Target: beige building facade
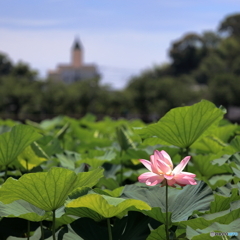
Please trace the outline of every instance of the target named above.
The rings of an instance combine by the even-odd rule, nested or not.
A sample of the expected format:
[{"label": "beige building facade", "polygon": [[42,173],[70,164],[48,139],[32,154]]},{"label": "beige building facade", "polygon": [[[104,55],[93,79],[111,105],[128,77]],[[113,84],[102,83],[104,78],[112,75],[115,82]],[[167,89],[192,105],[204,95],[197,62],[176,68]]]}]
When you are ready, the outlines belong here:
[{"label": "beige building facade", "polygon": [[96,65],[92,64],[84,64],[83,57],[83,48],[79,40],[77,39],[76,39],[71,50],[71,60],[70,64],[59,64],[56,69],[57,70],[50,70],[48,73],[48,79],[55,81],[59,81],[63,82],[67,84],[70,84],[74,82],[93,78],[99,77],[99,73],[98,73]]}]

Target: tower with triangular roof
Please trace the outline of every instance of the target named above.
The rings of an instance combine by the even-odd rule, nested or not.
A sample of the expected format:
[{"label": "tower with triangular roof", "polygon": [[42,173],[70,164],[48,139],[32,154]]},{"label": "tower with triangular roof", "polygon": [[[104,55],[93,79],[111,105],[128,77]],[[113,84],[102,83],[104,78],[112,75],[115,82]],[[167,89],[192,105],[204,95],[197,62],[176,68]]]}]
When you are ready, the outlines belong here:
[{"label": "tower with triangular roof", "polygon": [[77,68],[82,66],[83,64],[83,48],[78,38],[76,38],[73,45],[72,50],[72,56],[71,63],[72,61],[72,66]]},{"label": "tower with triangular roof", "polygon": [[93,64],[85,64],[83,61],[83,48],[81,43],[79,39],[77,38],[76,37],[73,45],[71,49],[71,59],[70,64],[58,64],[57,69],[48,71],[48,78],[55,81],[60,81],[64,82],[68,84],[78,81],[95,78],[97,78],[100,76],[98,72],[97,67]]}]

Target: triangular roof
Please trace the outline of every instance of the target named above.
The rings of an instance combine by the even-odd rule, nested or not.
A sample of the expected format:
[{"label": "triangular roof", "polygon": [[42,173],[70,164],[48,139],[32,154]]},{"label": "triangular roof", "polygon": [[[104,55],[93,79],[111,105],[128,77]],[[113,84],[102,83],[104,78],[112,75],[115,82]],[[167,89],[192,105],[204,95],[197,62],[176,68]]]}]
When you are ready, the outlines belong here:
[{"label": "triangular roof", "polygon": [[73,45],[73,50],[81,50],[82,48],[82,46],[79,39],[77,38],[76,38]]}]

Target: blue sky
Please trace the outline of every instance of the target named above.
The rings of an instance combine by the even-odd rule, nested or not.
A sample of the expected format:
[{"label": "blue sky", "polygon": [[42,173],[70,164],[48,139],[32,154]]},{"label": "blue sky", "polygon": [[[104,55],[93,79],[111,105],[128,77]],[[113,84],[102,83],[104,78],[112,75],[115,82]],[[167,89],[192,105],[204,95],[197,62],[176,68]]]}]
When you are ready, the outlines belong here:
[{"label": "blue sky", "polygon": [[7,0],[0,0],[0,51],[8,54],[14,62],[21,60],[30,64],[32,68],[38,70],[41,76],[45,77],[48,70],[54,69],[58,63],[68,63],[70,59],[70,49],[76,36],[79,37],[84,47],[84,63],[95,63],[102,75],[102,83],[109,83],[115,88],[123,88],[130,77],[139,74],[146,69],[169,61],[167,54],[172,42],[178,39],[188,32],[195,32],[200,34],[204,31],[211,30],[216,31],[219,24],[227,15],[240,12],[240,0],[122,0]]}]

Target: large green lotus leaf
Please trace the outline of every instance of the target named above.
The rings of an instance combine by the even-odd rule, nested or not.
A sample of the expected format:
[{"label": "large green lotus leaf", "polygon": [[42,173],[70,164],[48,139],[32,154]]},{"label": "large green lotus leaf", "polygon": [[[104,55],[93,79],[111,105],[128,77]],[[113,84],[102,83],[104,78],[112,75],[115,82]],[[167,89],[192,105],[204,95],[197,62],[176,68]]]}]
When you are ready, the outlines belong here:
[{"label": "large green lotus leaf", "polygon": [[57,159],[59,160],[62,167],[67,168],[72,170],[76,169],[75,164],[81,157],[81,155],[75,152],[68,151],[64,151],[63,153],[56,154]]},{"label": "large green lotus leaf", "polygon": [[240,200],[240,196],[238,194],[238,189],[234,188],[228,196],[223,196],[218,194],[214,194],[215,201],[211,202],[210,213],[214,213],[222,211],[229,209],[231,203],[234,201]]},{"label": "large green lotus leaf", "polygon": [[240,136],[239,135],[237,136],[230,142],[230,146],[232,146],[235,150],[239,152],[240,150]]},{"label": "large green lotus leaf", "polygon": [[104,150],[98,150],[94,149],[90,151],[84,155],[82,155],[82,158],[86,158],[84,157],[91,158],[96,158],[102,160],[108,161],[112,161],[116,156],[116,153],[113,148],[109,148],[109,149],[104,148]]},{"label": "large green lotus leaf", "polygon": [[238,187],[240,191],[240,182],[238,186],[238,184],[231,184],[229,183],[224,186],[217,188],[216,193],[221,195],[224,196],[228,197],[231,196],[233,189],[238,189]]},{"label": "large green lotus leaf", "polygon": [[112,140],[108,138],[93,138],[89,139],[85,139],[81,140],[81,144],[76,147],[75,151],[80,152],[81,154],[81,150],[83,153],[83,150],[87,150],[95,148],[97,145],[99,148],[103,148],[111,146],[112,142]]},{"label": "large green lotus leaf", "polygon": [[70,124],[68,121],[66,124],[65,122],[65,125],[56,133],[55,137],[59,139],[63,139],[64,136],[69,128]]},{"label": "large green lotus leaf", "polygon": [[[233,210],[240,210],[240,200],[238,200],[233,202],[230,204],[230,209]],[[239,199],[239,195],[238,198]]]},{"label": "large green lotus leaf", "polygon": [[240,169],[239,169],[232,167],[232,169],[235,175],[239,178],[240,178]]},{"label": "large green lotus leaf", "polygon": [[[147,211],[142,211],[143,213],[152,218],[160,222],[165,224],[166,222],[166,212],[163,213],[161,209],[162,208],[157,207],[153,207],[151,210]],[[170,212],[168,212],[168,223],[170,227],[172,224],[172,220],[171,222],[172,217],[172,213]]]},{"label": "large green lotus leaf", "polygon": [[97,118],[94,114],[88,113],[87,114],[83,116],[80,120],[80,122],[91,123],[95,123],[95,122]]},{"label": "large green lotus leaf", "polygon": [[[187,239],[196,240],[203,240],[201,239],[208,240],[218,240],[222,238],[219,236],[212,236],[211,237],[210,232],[204,233],[202,233],[206,231],[202,230],[195,230],[188,226],[186,228],[186,233]],[[213,232],[212,230],[211,232]]]},{"label": "large green lotus leaf", "polygon": [[17,159],[18,161],[25,169],[30,170],[35,167],[39,165],[47,160],[47,157],[42,154],[39,152],[34,151],[34,147],[32,147],[33,144],[25,148],[23,152],[19,155],[18,155]]},{"label": "large green lotus leaf", "polygon": [[212,135],[208,135],[198,140],[193,144],[192,143],[191,149],[196,149],[199,154],[210,154],[214,153],[217,154],[222,153],[222,155],[224,154],[228,154],[230,155],[236,153],[237,151],[234,147],[226,143],[225,143],[220,139]]},{"label": "large green lotus leaf", "polygon": [[31,173],[23,175],[18,181],[12,178],[8,178],[6,182],[2,186],[0,189],[0,200],[4,203],[10,203],[16,200],[21,199],[26,201],[46,211],[50,211],[55,210],[63,205],[68,195],[76,188],[85,186],[90,187],[94,186],[103,175],[103,169],[97,169],[93,171],[76,174],[76,173],[72,171],[67,169],[54,167],[47,172]]},{"label": "large green lotus leaf", "polygon": [[165,229],[165,225],[162,225],[157,228],[158,229],[153,230],[146,240],[164,240],[168,239],[166,237]]},{"label": "large green lotus leaf", "polygon": [[212,163],[213,165],[218,164],[216,165],[221,166],[228,162],[229,158],[230,160],[231,155],[226,154],[224,155],[219,158],[213,160]]},{"label": "large green lotus leaf", "polygon": [[85,240],[79,236],[72,228],[71,225],[67,225],[66,227],[66,225],[62,227],[58,235],[58,239],[61,240]]},{"label": "large green lotus leaf", "polygon": [[[172,222],[175,222],[187,220],[190,215],[196,210],[201,211],[205,211],[209,210],[210,206],[210,202],[214,200],[213,194],[211,189],[202,182],[198,182],[198,185],[186,185],[183,189],[169,188],[169,206],[168,211],[172,213]],[[162,212],[166,212],[165,199],[165,187],[155,186],[151,187],[140,184],[136,185],[126,185],[121,197],[125,198],[138,199],[143,201],[149,204],[153,208],[160,207]]]},{"label": "large green lotus leaf", "polygon": [[114,197],[120,197],[121,193],[122,194],[124,187],[120,187],[118,188],[117,188],[113,190],[104,189],[104,190],[99,188],[95,188],[92,190],[96,193],[101,194],[99,195],[104,195]]},{"label": "large green lotus leaf", "polygon": [[151,155],[153,154],[154,150],[159,150],[159,151],[163,150],[167,152],[170,155],[173,162],[178,164],[181,159],[181,156],[178,154],[180,150],[178,147],[172,146],[166,146],[157,145],[153,146],[144,147],[146,148],[143,150],[136,150],[130,149],[125,152],[134,159],[131,159],[134,165],[140,164],[142,163],[138,160],[140,159],[144,159],[149,160]]},{"label": "large green lotus leaf", "polygon": [[222,118],[224,114],[222,110],[217,108],[214,104],[208,101],[204,100],[200,102],[191,106],[183,107],[176,108],[169,111],[165,116],[160,119],[158,123],[149,125],[146,129],[150,136],[156,136],[169,144],[184,148],[189,147],[198,139],[203,135],[206,130],[207,130],[213,125],[219,122]]},{"label": "large green lotus leaf", "polygon": [[229,138],[234,135],[235,131],[240,127],[236,124],[227,124],[229,125],[220,126],[214,129],[213,133],[216,137],[220,139],[224,142],[228,142]]},{"label": "large green lotus leaf", "polygon": [[97,187],[104,187],[108,189],[113,190],[119,187],[119,183],[117,182],[118,181],[112,178],[108,178],[104,177],[105,178],[101,178],[97,184]]},{"label": "large green lotus leaf", "polygon": [[[226,201],[225,203],[223,202],[219,202],[218,206],[217,206],[220,211],[212,213],[204,214],[206,215],[201,215],[202,218],[208,221],[212,221],[213,223],[216,219],[217,222],[224,223],[228,221],[228,222],[232,222],[233,220],[238,219],[240,211],[240,200],[236,200],[238,201],[230,202],[232,203],[228,204],[228,209],[221,211],[221,209],[225,209],[226,207]],[[222,207],[221,208],[221,203],[223,203],[224,206]],[[223,221],[226,220],[225,222]],[[230,208],[229,206],[230,204]]]},{"label": "large green lotus leaf", "polygon": [[106,179],[111,178],[116,179],[116,176],[119,171],[120,171],[121,167],[121,165],[120,164],[116,164],[112,163],[114,164],[109,163],[105,163],[103,166],[105,170],[104,173],[105,178],[108,178]]},{"label": "large green lotus leaf", "polygon": [[38,129],[39,132],[44,133],[45,131],[41,128],[40,123],[35,122],[28,119],[26,119],[25,122],[25,124],[33,127],[37,129]]},{"label": "large green lotus leaf", "polygon": [[232,173],[232,170],[230,166],[226,163],[220,166],[216,164],[214,165],[213,166],[213,161],[214,159],[218,159],[222,154],[221,152],[218,154],[199,155],[194,156],[191,161],[195,164],[194,165],[192,168],[189,164],[189,168],[187,169],[191,172],[192,171],[198,170],[196,171],[202,175],[200,176],[204,176],[208,178],[215,175],[226,173]]},{"label": "large green lotus leaf", "polygon": [[[65,212],[65,208],[66,207],[62,206],[56,210],[55,213],[55,226],[56,230],[57,228],[62,226],[65,225],[69,224],[76,220],[76,217],[74,216],[68,216]],[[49,214],[47,218],[47,219],[44,220],[49,221],[51,221],[52,223],[53,219],[53,215],[51,214]],[[48,213],[50,213],[49,211]]]},{"label": "large green lotus leaf", "polygon": [[[64,225],[70,224],[71,223],[75,221],[76,219],[76,217],[74,216],[68,216],[65,212],[64,206],[56,210],[55,227],[56,229]],[[53,222],[53,218],[52,214],[45,220]],[[59,215],[59,211],[60,209],[60,213]]]},{"label": "large green lotus leaf", "polygon": [[[86,128],[80,128],[78,123],[76,124],[71,124],[71,130],[68,131],[68,135],[65,136],[69,136],[71,137],[67,139],[71,142],[65,143],[67,144],[66,146],[73,143],[72,139],[77,139],[82,143],[77,145],[76,144],[76,149],[73,150],[79,152],[80,152],[84,149],[94,149],[96,146],[101,147],[106,147],[111,145],[112,144],[112,140],[106,137],[102,137],[94,136],[94,131]],[[73,148],[69,148],[67,149],[71,149]],[[113,129],[110,130],[114,131]],[[109,127],[108,125],[107,128]]]},{"label": "large green lotus leaf", "polygon": [[61,145],[59,139],[55,138],[51,136],[45,136],[36,142],[38,143],[38,144],[49,157],[53,155],[58,153],[62,153],[63,152],[63,148],[62,150]]},{"label": "large green lotus leaf", "polygon": [[123,126],[118,126],[116,129],[116,133],[118,142],[122,150],[125,151],[130,148],[134,148],[135,149],[136,147],[133,141],[130,136],[129,131],[126,126],[122,125]]},{"label": "large green lotus leaf", "polygon": [[39,124],[42,129],[49,130],[54,128],[59,125],[63,125],[64,124],[63,120],[64,122],[64,117],[62,116],[58,116],[52,119],[48,119],[44,120]]},{"label": "large green lotus leaf", "polygon": [[21,125],[18,125],[14,126],[10,132],[6,132],[0,135],[0,164],[5,166],[9,164],[14,161],[21,152],[29,145],[36,140],[42,137],[42,135],[36,132],[32,127],[19,124]]},{"label": "large green lotus leaf", "polygon": [[[40,226],[39,228],[38,228],[34,231],[33,236],[32,234],[29,238],[29,240],[38,240],[42,239],[42,234]],[[48,230],[45,230],[44,236],[44,240],[53,240],[53,238],[51,234],[50,232],[49,234],[50,230],[46,229]],[[6,239],[9,240],[25,240],[28,238],[24,237],[18,237],[10,236]],[[57,231],[55,235],[57,237],[55,238],[60,240],[62,238],[58,238],[59,234],[59,231]],[[71,240],[76,240],[74,239],[76,238],[72,238]],[[75,239],[77,240],[81,240],[82,239]],[[46,237],[49,236],[50,234],[51,236],[50,237]]]},{"label": "large green lotus leaf", "polygon": [[[186,236],[190,239],[194,240],[209,239],[209,240],[213,239],[210,235],[209,233],[212,232],[238,232],[239,230],[240,222],[240,218],[239,218],[228,224],[221,224],[216,222],[211,224],[211,225],[206,228],[202,229],[199,229],[199,228],[194,231],[189,231],[189,230],[187,227]],[[220,238],[216,238],[214,239],[218,239]]]},{"label": "large green lotus leaf", "polygon": [[105,171],[101,168],[99,168],[88,172],[82,172],[78,173],[78,182],[76,186],[79,187],[92,187],[98,183],[99,179],[103,177],[103,171]]},{"label": "large green lotus leaf", "polygon": [[233,158],[233,160],[236,164],[237,165],[240,167],[240,152],[237,153],[232,156]]},{"label": "large green lotus leaf", "polygon": [[0,124],[0,134],[2,134],[6,132],[9,132],[11,129],[11,127],[6,125],[1,125],[1,122]]},{"label": "large green lotus leaf", "polygon": [[90,165],[91,167],[91,169],[95,169],[99,167],[100,166],[102,166],[105,162],[109,162],[116,158],[116,152],[111,148],[112,149],[98,150],[92,150],[87,153],[81,155],[80,161],[79,159],[77,162],[77,164],[80,164],[85,163]]},{"label": "large green lotus leaf", "polygon": [[112,190],[104,189],[103,191],[110,195],[110,196],[114,197],[118,197],[122,194],[124,187],[121,187],[117,188],[111,191]]},{"label": "large green lotus leaf", "polygon": [[44,211],[45,210],[40,209],[29,203],[23,200],[18,200],[9,204],[5,204],[1,202],[0,203],[0,216],[3,217],[10,217],[8,218],[16,217],[25,219],[30,221],[34,221],[38,222],[47,219],[49,214]]},{"label": "large green lotus leaf", "polygon": [[149,130],[149,126],[147,127],[141,127],[133,128],[134,132],[139,135],[142,139],[143,140],[143,144],[148,146],[159,145],[166,145],[166,146],[170,145],[170,144],[162,139],[159,138],[150,131]]},{"label": "large green lotus leaf", "polygon": [[[65,208],[65,211],[67,215],[76,216],[81,216],[81,218],[85,217],[93,219],[95,221],[101,221],[105,218],[93,210],[85,207],[80,207],[78,208]],[[87,187],[82,187],[84,188],[79,188],[73,191],[69,196],[69,200],[67,200],[67,203],[72,200],[75,199],[79,198],[88,194],[96,193],[101,194],[109,195],[102,190],[97,188],[95,188],[92,192],[91,189]]]},{"label": "large green lotus leaf", "polygon": [[[194,237],[193,239],[199,239],[197,240],[204,239],[208,239],[207,237],[210,231],[211,232],[218,231],[218,227],[211,230],[207,227],[214,226],[213,223],[225,224],[226,227],[230,224],[236,220],[239,220],[240,210],[240,201],[236,201],[236,205],[235,203],[231,203],[230,209],[210,214],[202,215],[201,217],[197,218],[179,222],[179,229],[177,230],[178,234],[181,230],[181,234],[182,233],[181,229],[185,229],[189,227],[190,232],[187,233],[189,234],[193,234],[198,231],[199,236],[203,237],[201,238]],[[205,231],[201,231],[208,228],[210,230],[208,234],[202,233]],[[193,238],[189,238],[187,239],[191,239]]]},{"label": "large green lotus leaf", "polygon": [[0,119],[0,126],[3,126],[1,125],[5,126],[12,127],[16,125],[17,124],[19,123],[15,121],[10,119],[5,119],[7,120]]},{"label": "large green lotus leaf", "polygon": [[207,136],[203,138],[202,138],[194,143],[192,144],[191,148],[194,149],[201,150],[202,153],[217,153],[223,150],[227,145],[220,140],[215,137],[211,136]]},{"label": "large green lotus leaf", "polygon": [[97,222],[99,222],[105,219],[104,217],[93,210],[88,208],[82,207],[77,208],[77,207],[75,208],[66,208],[65,210],[67,215],[76,216],[81,216],[81,218],[90,218]]},{"label": "large green lotus leaf", "polygon": [[208,181],[205,177],[206,182],[210,185],[213,190],[214,190],[219,187],[221,187],[230,182],[233,180],[234,176],[231,175],[233,174],[220,174],[222,175],[218,175],[211,177]]},{"label": "large green lotus leaf", "polygon": [[80,165],[84,163],[90,165],[91,167],[91,169],[95,169],[103,165],[106,161],[107,160],[102,160],[95,158],[85,158],[76,162],[77,165]]},{"label": "large green lotus leaf", "polygon": [[[151,137],[144,139],[143,144],[146,145],[150,146],[159,145],[169,145],[169,143],[164,141],[161,139],[155,136],[156,137]],[[140,135],[141,137],[141,133],[139,133]]]},{"label": "large green lotus leaf", "polygon": [[[121,156],[122,160],[127,161],[129,161],[129,159],[147,159],[149,158],[149,154],[145,151],[141,149],[129,149],[123,152],[125,153]],[[151,155],[153,152],[152,150]]]},{"label": "large green lotus leaf", "polygon": [[208,227],[213,223],[226,224],[226,226],[227,226],[236,220],[239,220],[240,210],[239,205],[239,201],[238,204],[235,205],[233,202],[228,210],[229,211],[224,211],[211,214],[202,215],[202,216],[198,218],[192,219],[186,221],[182,221],[178,223],[180,228],[185,228],[188,226],[196,230],[197,229],[204,229]]},{"label": "large green lotus leaf", "polygon": [[122,216],[122,214],[127,212],[127,210],[131,207],[135,207],[136,209],[143,210],[150,210],[151,208],[148,204],[142,201],[138,200],[132,199],[114,198],[109,196],[96,194],[88,194],[84,196],[83,196],[72,201],[66,204],[67,209],[68,208],[86,208],[90,209],[94,211],[105,218],[110,218],[114,216]]}]

